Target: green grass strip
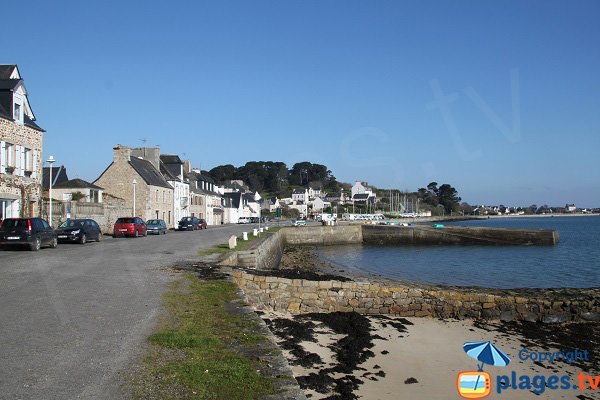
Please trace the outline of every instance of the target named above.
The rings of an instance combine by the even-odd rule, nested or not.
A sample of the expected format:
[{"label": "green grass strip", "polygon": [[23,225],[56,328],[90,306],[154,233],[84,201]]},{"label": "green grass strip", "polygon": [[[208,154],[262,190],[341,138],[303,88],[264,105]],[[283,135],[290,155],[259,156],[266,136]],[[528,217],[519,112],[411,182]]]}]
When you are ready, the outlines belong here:
[{"label": "green grass strip", "polygon": [[[149,338],[150,343],[165,349],[176,349],[180,354],[174,361],[162,362],[151,356],[149,362],[154,365],[154,372],[161,377],[162,385],[184,385],[190,398],[207,399],[255,399],[261,396],[274,393],[271,379],[260,375],[257,371],[257,364],[231,348],[238,346],[249,346],[265,338],[252,332],[255,323],[243,316],[230,314],[225,308],[225,304],[237,299],[236,288],[233,283],[225,281],[202,281],[190,274],[183,279],[175,282],[165,296],[165,304],[169,314],[161,329]],[[180,391],[177,396],[182,396]]]}]

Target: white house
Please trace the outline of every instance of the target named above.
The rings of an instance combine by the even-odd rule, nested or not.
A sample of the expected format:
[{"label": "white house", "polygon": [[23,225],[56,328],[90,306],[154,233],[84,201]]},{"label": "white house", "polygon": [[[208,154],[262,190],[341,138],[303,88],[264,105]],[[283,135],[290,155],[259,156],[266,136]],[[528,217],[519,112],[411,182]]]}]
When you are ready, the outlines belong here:
[{"label": "white house", "polygon": [[376,196],[374,192],[368,187],[368,183],[364,182],[356,181],[354,185],[352,186],[351,191],[352,201],[363,201],[372,203],[376,203]]},{"label": "white house", "polygon": [[314,212],[321,212],[325,209],[329,207],[331,207],[331,202],[323,200],[322,198],[318,197],[313,200],[312,204],[312,208]]},{"label": "white house", "polygon": [[173,188],[173,208],[174,222],[176,223],[182,219],[182,218],[190,216],[190,192],[189,183],[184,180],[183,161],[176,155],[160,155],[160,171],[168,182]]},{"label": "white house", "polygon": [[90,203],[103,203],[103,193],[104,189],[98,186],[81,179],[73,179],[68,181],[56,184],[53,188],[52,199],[59,201],[76,201]]},{"label": "white house", "polygon": [[309,193],[307,189],[294,189],[292,193],[292,201],[297,202],[307,202],[309,198]]}]

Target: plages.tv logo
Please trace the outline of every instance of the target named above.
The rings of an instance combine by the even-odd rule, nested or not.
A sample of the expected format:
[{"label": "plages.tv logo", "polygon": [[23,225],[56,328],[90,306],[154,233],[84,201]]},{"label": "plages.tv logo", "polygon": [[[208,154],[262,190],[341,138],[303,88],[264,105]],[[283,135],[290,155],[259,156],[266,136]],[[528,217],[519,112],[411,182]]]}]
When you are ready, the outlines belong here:
[{"label": "plages.tv logo", "polygon": [[483,371],[484,364],[495,366],[505,366],[509,364],[511,359],[493,344],[489,341],[485,342],[466,342],[463,346],[464,351],[471,357],[482,363],[477,365],[477,371],[465,371],[458,373],[456,382],[459,395],[464,398],[471,399],[478,399],[486,397],[491,393],[491,378],[489,373]]}]

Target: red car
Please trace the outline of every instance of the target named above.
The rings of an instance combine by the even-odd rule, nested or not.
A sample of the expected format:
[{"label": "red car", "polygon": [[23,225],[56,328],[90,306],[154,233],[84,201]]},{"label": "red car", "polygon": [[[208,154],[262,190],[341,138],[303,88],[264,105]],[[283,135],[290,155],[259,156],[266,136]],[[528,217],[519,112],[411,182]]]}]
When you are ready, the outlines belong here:
[{"label": "red car", "polygon": [[143,236],[147,236],[147,228],[145,222],[141,218],[137,217],[121,217],[123,218],[118,218],[114,226],[113,237],[124,236],[130,236],[134,237]]}]

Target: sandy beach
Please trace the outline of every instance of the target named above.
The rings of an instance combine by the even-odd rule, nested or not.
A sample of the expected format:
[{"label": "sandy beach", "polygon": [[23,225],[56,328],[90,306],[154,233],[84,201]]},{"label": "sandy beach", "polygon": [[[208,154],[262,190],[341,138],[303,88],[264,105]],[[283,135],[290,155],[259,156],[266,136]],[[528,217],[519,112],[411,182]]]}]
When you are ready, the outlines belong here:
[{"label": "sandy beach", "polygon": [[[295,376],[310,399],[338,398],[343,399],[458,399],[457,374],[463,371],[476,371],[478,362],[463,351],[463,343],[468,342],[490,341],[513,360],[506,367],[483,366],[491,377],[489,398],[524,399],[600,399],[600,378],[595,382],[595,376],[600,374],[600,323],[573,323],[558,325],[527,322],[491,322],[467,320],[443,320],[428,318],[404,318],[379,315],[365,316],[354,313],[311,314],[297,315],[271,312],[261,315],[278,340],[293,369]],[[282,268],[298,268],[303,272],[332,273],[355,277],[352,271],[343,271],[319,259],[311,246],[287,248],[282,261]],[[587,360],[579,360],[570,364],[562,360],[551,362],[519,358],[520,355],[577,350],[588,351]],[[578,384],[581,371],[590,376],[591,382],[583,378],[588,390],[580,390]],[[555,387],[554,382],[548,379],[565,379]],[[590,390],[590,384],[598,385],[597,390]],[[502,376],[509,377],[505,384]]]},{"label": "sandy beach", "polygon": [[[543,362],[519,359],[519,352],[556,352],[566,349],[559,346],[544,346],[544,339],[535,340],[510,332],[503,332],[499,325],[481,325],[471,321],[445,321],[422,318],[401,318],[374,316],[365,317],[359,316],[352,320],[325,318],[323,323],[317,315],[293,316],[286,314],[269,313],[262,316],[278,338],[298,380],[310,399],[342,398],[387,399],[459,399],[456,386],[457,374],[462,371],[477,371],[477,362],[463,351],[463,343],[470,341],[491,341],[513,360],[505,367],[484,366],[484,370],[491,375],[491,398],[522,399],[600,399],[600,390],[559,389],[554,391],[540,381],[554,375],[570,380],[570,386],[578,383],[578,376],[584,369],[586,374],[597,375],[597,361],[569,364],[563,361]],[[518,378],[517,385],[530,378],[531,389],[513,389],[509,387],[498,392],[503,383],[498,381],[500,376],[512,377],[513,372]],[[366,320],[368,325],[368,338],[362,328]],[[352,333],[340,334],[345,329]],[[588,343],[592,347],[598,343]]]}]

